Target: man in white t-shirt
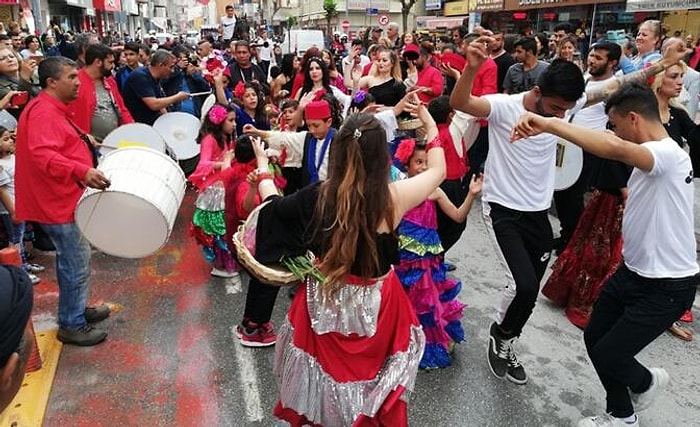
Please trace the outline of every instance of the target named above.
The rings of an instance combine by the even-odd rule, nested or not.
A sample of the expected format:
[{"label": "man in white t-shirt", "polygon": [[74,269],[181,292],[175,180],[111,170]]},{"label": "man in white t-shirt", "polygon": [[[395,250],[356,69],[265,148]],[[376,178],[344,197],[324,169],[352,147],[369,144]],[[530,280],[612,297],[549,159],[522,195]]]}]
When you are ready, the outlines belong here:
[{"label": "man in white t-shirt", "polygon": [[268,39],[268,35],[266,31],[261,32],[261,38],[257,41],[258,53],[259,65],[262,69],[265,75],[267,76],[270,65],[272,56],[272,52],[273,48],[271,41]]},{"label": "man in white t-shirt", "polygon": [[227,5],[225,8],[226,15],[220,18],[219,32],[221,35],[224,42],[224,46],[229,46],[230,41],[234,38],[236,22],[237,22],[237,17],[235,16],[234,9],[233,5]]},{"label": "man in white t-shirt", "polygon": [[584,92],[584,79],[576,64],[562,60],[556,60],[542,73],[536,86],[529,91],[515,95],[497,94],[478,97],[471,94],[473,82],[479,69],[489,56],[488,45],[490,38],[481,37],[465,47],[468,63],[454,89],[450,101],[453,108],[476,117],[488,118],[489,153],[485,165],[482,198],[485,222],[491,235],[497,243],[496,247],[506,273],[506,283],[503,300],[490,330],[488,360],[492,373],[499,378],[505,378],[517,384],[526,384],[527,376],[513,349],[513,342],[521,333],[534,308],[541,280],[548,264],[552,247],[553,235],[548,213],[554,188],[554,174],[557,137],[548,134],[538,135],[519,144],[509,143],[510,133],[518,118],[527,111],[563,118],[566,111],[574,108]]},{"label": "man in white t-shirt", "polygon": [[582,427],[608,426],[635,427],[640,425],[636,412],[647,408],[669,382],[668,372],[661,368],[646,369],[634,356],[667,329],[693,304],[700,270],[697,265],[693,210],[694,202],[693,171],[689,156],[669,136],[660,119],[656,97],[650,89],[639,82],[625,85],[607,100],[606,109],[614,135],[531,114],[524,115],[515,127],[514,138],[530,138],[545,132],[562,137],[601,157],[621,161],[635,167],[628,182],[628,195],[622,227],[624,263],[603,287],[584,333],[584,337],[589,356],[607,393],[606,414],[582,420],[578,425]]},{"label": "man in white t-shirt", "polygon": [[502,302],[497,309],[496,322],[491,325],[489,336],[488,362],[493,375],[518,384],[526,384],[527,376],[513,349],[513,342],[521,333],[534,308],[541,280],[548,264],[553,241],[553,236],[547,213],[553,194],[557,136],[549,134],[536,135],[517,144],[510,144],[511,129],[523,113],[530,112],[545,116],[564,118],[566,114],[575,114],[581,107],[601,102],[622,82],[628,80],[641,81],[678,61],[684,53],[684,49],[669,49],[662,60],[641,71],[614,80],[604,88],[592,88],[582,97],[585,85],[580,71],[576,65],[558,58],[541,75],[536,86],[526,92],[513,95],[498,94],[479,97],[471,95],[473,81],[480,67],[488,57],[488,45],[493,39],[483,36],[466,46],[468,64],[453,90],[450,100],[452,108],[476,116],[489,119],[489,155],[486,162],[482,197],[485,223],[495,242],[506,276]]}]

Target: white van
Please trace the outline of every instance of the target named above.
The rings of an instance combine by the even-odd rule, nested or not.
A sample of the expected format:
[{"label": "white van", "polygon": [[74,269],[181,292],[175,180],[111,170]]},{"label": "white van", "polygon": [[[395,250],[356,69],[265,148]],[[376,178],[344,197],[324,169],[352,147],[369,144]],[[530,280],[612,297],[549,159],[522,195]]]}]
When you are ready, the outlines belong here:
[{"label": "white van", "polygon": [[315,46],[319,49],[323,50],[325,46],[323,32],[320,30],[290,30],[285,34],[285,38],[281,44],[282,53],[292,53],[296,52],[298,56],[302,56],[305,51],[309,48]]}]

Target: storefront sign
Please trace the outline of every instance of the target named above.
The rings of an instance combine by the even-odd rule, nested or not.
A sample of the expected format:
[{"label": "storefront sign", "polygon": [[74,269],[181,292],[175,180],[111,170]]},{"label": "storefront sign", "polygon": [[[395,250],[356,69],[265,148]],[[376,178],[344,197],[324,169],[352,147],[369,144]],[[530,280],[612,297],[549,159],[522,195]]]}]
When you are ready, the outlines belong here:
[{"label": "storefront sign", "polygon": [[425,10],[439,10],[442,8],[442,4],[441,0],[425,0]]},{"label": "storefront sign", "polygon": [[476,6],[475,10],[480,11],[487,11],[502,10],[504,6],[504,0],[476,0]]},{"label": "storefront sign", "polygon": [[626,11],[631,12],[656,11],[678,10],[695,9],[700,8],[700,0],[660,0],[662,1],[654,0],[627,0],[626,5]]},{"label": "storefront sign", "polygon": [[[619,3],[619,0],[503,0],[503,10],[508,11],[518,11],[534,9],[545,9],[549,7],[582,6],[592,5],[595,3],[599,5],[614,3]],[[560,15],[558,21],[566,21]],[[636,0],[639,1],[656,1],[654,0]],[[691,1],[700,1],[700,0],[688,0]],[[546,12],[551,12],[550,10],[546,10]]]},{"label": "storefront sign", "polygon": [[369,8],[374,8],[380,11],[390,11],[390,0],[347,0],[347,10],[359,10],[363,11]]},{"label": "storefront sign", "polygon": [[89,8],[92,9],[93,5],[91,0],[67,0],[66,3],[71,6],[87,9]]},{"label": "storefront sign", "polygon": [[468,15],[470,11],[474,11],[476,6],[476,0],[460,0],[460,1],[445,3],[444,10],[444,16],[464,16]]},{"label": "storefront sign", "polygon": [[121,0],[93,0],[93,5],[94,9],[108,11],[112,12],[121,11]]},{"label": "storefront sign", "polygon": [[563,1],[561,0],[519,0],[519,5],[521,6],[542,5],[547,5],[556,3],[560,3]]},{"label": "storefront sign", "polygon": [[462,24],[463,18],[461,17],[417,17],[417,29],[428,29],[430,30],[440,28],[452,28],[458,26]]}]

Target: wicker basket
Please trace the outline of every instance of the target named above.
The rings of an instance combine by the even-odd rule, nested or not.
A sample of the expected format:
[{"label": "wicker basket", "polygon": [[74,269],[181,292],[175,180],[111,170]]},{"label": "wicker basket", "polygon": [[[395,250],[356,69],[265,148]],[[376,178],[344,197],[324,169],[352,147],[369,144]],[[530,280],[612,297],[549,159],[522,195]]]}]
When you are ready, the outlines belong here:
[{"label": "wicker basket", "polygon": [[266,284],[280,286],[291,285],[299,280],[288,270],[280,264],[265,265],[257,261],[246,245],[246,236],[250,233],[255,233],[255,229],[257,225],[259,212],[269,202],[265,202],[254,209],[243,224],[239,226],[238,230],[233,236],[233,243],[237,254],[238,260],[249,272],[262,282]]}]

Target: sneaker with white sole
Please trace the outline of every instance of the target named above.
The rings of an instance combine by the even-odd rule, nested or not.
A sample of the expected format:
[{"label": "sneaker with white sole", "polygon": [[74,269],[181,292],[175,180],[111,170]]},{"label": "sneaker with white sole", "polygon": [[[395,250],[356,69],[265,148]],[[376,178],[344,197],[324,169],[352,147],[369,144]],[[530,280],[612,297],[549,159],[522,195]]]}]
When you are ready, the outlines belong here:
[{"label": "sneaker with white sole", "polygon": [[507,374],[510,361],[510,356],[512,339],[506,339],[502,337],[498,330],[498,325],[494,321],[490,328],[488,342],[487,359],[491,372],[498,378],[504,379]]},{"label": "sneaker with white sole", "polygon": [[240,273],[236,272],[232,272],[215,268],[214,268],[210,271],[211,276],[222,278],[231,278],[238,277]]},{"label": "sneaker with white sole", "polygon": [[27,271],[27,276],[29,277],[32,284],[32,285],[36,285],[41,282],[41,279],[36,275],[32,273],[28,272]]},{"label": "sneaker with white sole", "polygon": [[523,385],[527,383],[528,379],[527,375],[524,368],[518,359],[514,349],[513,348],[513,344],[515,339],[511,340],[511,345],[508,363],[508,367],[506,375],[506,379],[514,383],[519,385]]},{"label": "sneaker with white sole", "polygon": [[580,421],[577,425],[579,427],[639,427],[639,418],[634,414],[634,422],[628,422],[624,420],[626,419],[613,417],[611,414],[604,414],[598,416],[588,417]]},{"label": "sneaker with white sole", "polygon": [[29,273],[35,273],[33,274],[39,273],[45,271],[45,267],[39,264],[33,263],[27,263],[23,265],[24,270]]},{"label": "sneaker with white sole", "polygon": [[236,330],[236,334],[240,340],[241,345],[247,347],[267,347],[275,345],[276,341],[276,335],[272,323],[270,322],[260,325],[250,322],[239,325]]},{"label": "sneaker with white sole", "polygon": [[650,368],[649,370],[652,376],[652,381],[648,390],[639,394],[630,392],[631,399],[635,409],[635,411],[642,411],[648,408],[667,386],[670,380],[670,377],[666,370],[662,368]]}]

